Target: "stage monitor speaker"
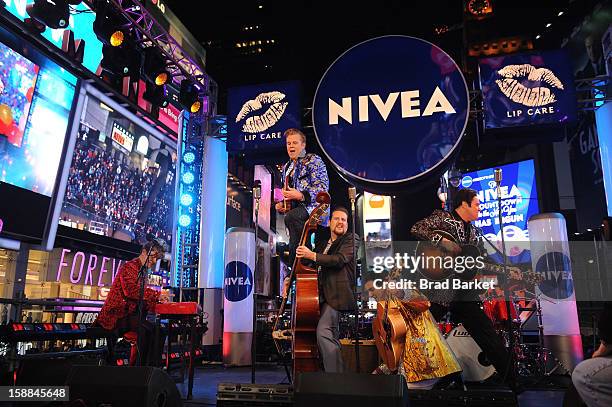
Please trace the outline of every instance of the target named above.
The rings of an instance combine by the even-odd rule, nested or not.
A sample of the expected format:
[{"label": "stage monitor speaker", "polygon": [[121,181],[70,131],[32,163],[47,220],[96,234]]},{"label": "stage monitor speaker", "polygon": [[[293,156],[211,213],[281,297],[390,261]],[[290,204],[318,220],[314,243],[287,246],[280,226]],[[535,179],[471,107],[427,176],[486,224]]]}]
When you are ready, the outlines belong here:
[{"label": "stage monitor speaker", "polygon": [[79,365],[72,368],[66,381],[69,391],[71,401],[83,400],[85,406],[97,406],[101,404],[110,404],[114,407],[132,406],[153,407],[167,407],[182,406],[182,400],[175,383],[165,372],[158,368],[148,367],[94,366],[83,366]]},{"label": "stage monitor speaker", "polygon": [[440,405],[446,407],[463,407],[467,406],[474,407],[518,407],[518,402],[515,394],[510,390],[486,389],[474,390],[472,389],[467,391],[441,390],[408,390],[409,407],[423,407],[436,406]]},{"label": "stage monitor speaker", "polygon": [[294,400],[296,407],[308,407],[313,406],[320,407],[331,406],[370,407],[374,406],[405,407],[408,403],[406,382],[403,375],[380,375],[345,373],[308,372],[299,374],[296,379]]},{"label": "stage monitor speaker", "polygon": [[293,387],[289,385],[257,384],[220,383],[217,388],[217,407],[250,407],[263,406],[276,407],[293,407]]}]

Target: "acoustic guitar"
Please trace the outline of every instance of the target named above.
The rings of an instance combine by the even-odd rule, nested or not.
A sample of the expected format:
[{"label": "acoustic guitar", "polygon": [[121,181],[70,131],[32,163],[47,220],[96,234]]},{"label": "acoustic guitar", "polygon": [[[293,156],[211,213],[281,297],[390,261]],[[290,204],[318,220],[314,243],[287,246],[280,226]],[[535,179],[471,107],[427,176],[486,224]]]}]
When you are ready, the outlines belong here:
[{"label": "acoustic guitar", "polygon": [[[377,313],[375,318],[372,323],[372,329],[376,347],[379,354],[386,366],[392,371],[396,371],[399,366],[405,345],[405,338],[407,330],[407,325],[400,311],[398,300],[392,297],[388,289],[386,291],[386,301],[379,301],[377,304]],[[389,272],[387,280],[393,280],[399,276],[401,269],[395,268]]]}]

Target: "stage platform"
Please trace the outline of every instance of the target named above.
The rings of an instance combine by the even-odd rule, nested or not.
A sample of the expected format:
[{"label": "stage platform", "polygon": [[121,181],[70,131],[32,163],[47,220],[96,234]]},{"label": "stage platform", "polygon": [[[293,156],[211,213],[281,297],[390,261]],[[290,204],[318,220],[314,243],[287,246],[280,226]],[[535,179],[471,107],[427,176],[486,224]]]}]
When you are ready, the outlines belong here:
[{"label": "stage platform", "polygon": [[[193,400],[185,401],[185,406],[215,406],[217,387],[218,383],[251,383],[251,372],[250,367],[226,368],[218,364],[213,365],[206,365],[196,368],[193,392]],[[569,384],[569,379],[561,378],[555,381],[555,385],[544,383],[529,385],[518,397],[520,407],[561,407],[565,390],[563,386]],[[283,366],[263,366],[257,368],[256,379],[257,384],[287,384]],[[179,390],[184,397],[187,391],[187,384],[177,384]]]}]

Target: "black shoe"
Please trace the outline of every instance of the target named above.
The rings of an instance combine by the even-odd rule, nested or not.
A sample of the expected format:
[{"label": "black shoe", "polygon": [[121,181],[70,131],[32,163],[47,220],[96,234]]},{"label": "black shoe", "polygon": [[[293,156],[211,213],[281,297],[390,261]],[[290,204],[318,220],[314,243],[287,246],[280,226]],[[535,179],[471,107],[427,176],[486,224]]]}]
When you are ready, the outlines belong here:
[{"label": "black shoe", "polygon": [[457,372],[443,377],[439,379],[437,383],[434,385],[433,389],[440,390],[456,391],[460,391],[464,390],[463,379],[462,381],[461,372]]}]

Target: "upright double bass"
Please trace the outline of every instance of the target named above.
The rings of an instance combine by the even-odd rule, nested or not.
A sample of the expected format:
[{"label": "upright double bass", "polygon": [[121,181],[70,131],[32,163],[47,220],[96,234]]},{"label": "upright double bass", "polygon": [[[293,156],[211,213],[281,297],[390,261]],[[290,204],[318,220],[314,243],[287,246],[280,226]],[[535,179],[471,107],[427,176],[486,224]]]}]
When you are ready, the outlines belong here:
[{"label": "upright double bass", "polygon": [[[301,258],[296,257],[293,264],[291,275],[291,280],[295,280],[295,299],[292,304],[291,337],[292,337],[293,377],[300,372],[319,371],[319,357],[316,333],[317,324],[320,317],[319,305],[318,276],[317,270],[304,264]],[[319,192],[316,197],[317,206],[311,213],[303,228],[299,245],[305,245],[309,237],[317,228],[329,208],[331,199],[327,192]],[[288,295],[283,300],[273,328],[275,341],[279,340],[279,335],[274,334],[278,332],[279,321],[281,316],[284,312]],[[277,342],[277,348],[280,348]]]}]

